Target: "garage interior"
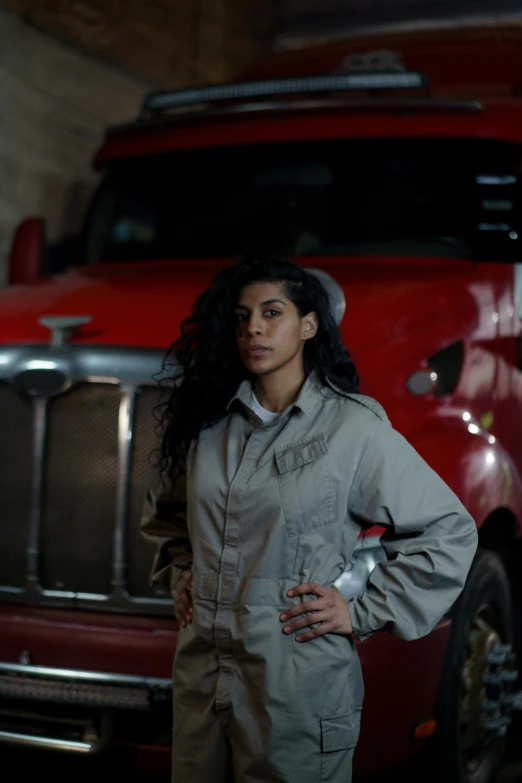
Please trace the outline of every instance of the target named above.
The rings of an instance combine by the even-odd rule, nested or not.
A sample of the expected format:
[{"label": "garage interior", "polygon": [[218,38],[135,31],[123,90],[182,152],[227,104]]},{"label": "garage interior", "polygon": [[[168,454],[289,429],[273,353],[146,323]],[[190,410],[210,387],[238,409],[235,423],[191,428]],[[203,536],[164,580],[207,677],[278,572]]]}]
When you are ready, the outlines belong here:
[{"label": "garage interior", "polygon": [[132,0],[124,4],[114,0],[0,0],[0,101],[4,109],[0,116],[0,285],[5,283],[5,264],[16,225],[27,215],[40,215],[46,219],[48,242],[56,242],[67,233],[76,231],[97,178],[90,170],[90,161],[105,128],[134,117],[145,93],[159,88],[229,81],[272,52],[299,47],[336,38],[357,36],[372,30],[491,24],[520,25],[522,18],[519,2],[505,0],[496,3],[467,0],[405,0],[401,2],[346,0],[191,0],[182,3],[171,0]]}]

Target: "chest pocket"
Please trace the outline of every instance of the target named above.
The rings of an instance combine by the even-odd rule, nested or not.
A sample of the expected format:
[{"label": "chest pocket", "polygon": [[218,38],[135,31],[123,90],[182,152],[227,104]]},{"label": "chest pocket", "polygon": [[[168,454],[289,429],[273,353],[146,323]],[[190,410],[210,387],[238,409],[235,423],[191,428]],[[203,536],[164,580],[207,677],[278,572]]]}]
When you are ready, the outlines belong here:
[{"label": "chest pocket", "polygon": [[328,446],[325,434],[320,434],[311,438],[274,450],[282,502],[288,533],[291,537],[319,527],[335,523],[333,496],[328,461]]}]

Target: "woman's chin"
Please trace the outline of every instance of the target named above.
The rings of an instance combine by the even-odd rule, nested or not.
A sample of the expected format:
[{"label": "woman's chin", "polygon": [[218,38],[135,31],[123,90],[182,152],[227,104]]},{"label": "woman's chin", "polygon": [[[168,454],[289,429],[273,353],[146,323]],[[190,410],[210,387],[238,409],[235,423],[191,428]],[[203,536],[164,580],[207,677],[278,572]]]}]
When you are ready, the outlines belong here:
[{"label": "woman's chin", "polygon": [[258,375],[265,374],[273,369],[273,362],[268,361],[266,355],[261,357],[245,357],[243,361],[245,367],[251,374]]}]

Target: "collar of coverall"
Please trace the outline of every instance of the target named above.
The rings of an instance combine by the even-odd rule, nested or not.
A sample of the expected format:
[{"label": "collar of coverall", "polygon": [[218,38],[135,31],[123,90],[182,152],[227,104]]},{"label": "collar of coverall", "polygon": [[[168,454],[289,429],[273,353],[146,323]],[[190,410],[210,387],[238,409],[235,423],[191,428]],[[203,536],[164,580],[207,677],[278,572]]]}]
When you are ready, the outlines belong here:
[{"label": "collar of coverall", "polygon": [[[308,416],[318,400],[321,386],[315,371],[312,371],[305,381],[297,398],[291,407],[300,409],[304,414]],[[253,413],[251,406],[252,392],[252,386],[250,380],[245,380],[240,385],[236,393],[227,406],[228,411],[235,401],[239,401],[248,413]]]}]

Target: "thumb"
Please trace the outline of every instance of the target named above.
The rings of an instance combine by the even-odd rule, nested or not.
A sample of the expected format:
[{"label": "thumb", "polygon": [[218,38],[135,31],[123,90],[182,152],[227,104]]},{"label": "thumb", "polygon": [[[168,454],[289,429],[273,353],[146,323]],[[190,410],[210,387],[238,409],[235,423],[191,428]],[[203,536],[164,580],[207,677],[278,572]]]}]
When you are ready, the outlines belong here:
[{"label": "thumb", "polygon": [[190,588],[191,588],[192,584],[192,571],[185,571],[182,576],[185,583],[185,587]]}]

